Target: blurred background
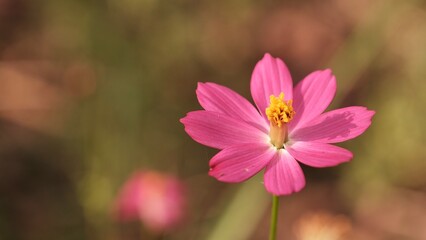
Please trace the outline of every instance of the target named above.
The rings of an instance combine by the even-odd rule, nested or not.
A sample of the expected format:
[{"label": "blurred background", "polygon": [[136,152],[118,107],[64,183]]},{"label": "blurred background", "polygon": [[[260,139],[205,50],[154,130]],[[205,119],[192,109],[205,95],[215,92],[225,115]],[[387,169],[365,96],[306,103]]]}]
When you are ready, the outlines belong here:
[{"label": "blurred background", "polygon": [[[316,69],[332,68],[338,83],[337,95],[330,108],[363,105],[376,111],[372,126],[360,137],[340,145],[354,152],[353,161],[334,168],[318,169],[303,166],[307,181],[307,187],[299,193],[281,198],[278,239],[321,240],[354,239],[400,239],[415,240],[426,239],[426,93],[426,1],[414,0],[341,1],[337,0],[289,1],[236,1],[76,0],[54,1],[0,0],[0,239],[22,240],[83,239],[244,240],[267,239],[269,227],[270,198],[262,184],[262,174],[242,184],[223,184],[208,176],[208,161],[217,151],[196,143],[185,133],[179,119],[191,110],[200,109],[195,93],[197,82],[212,81],[229,87],[251,100],[249,86],[252,69],[266,51],[287,62],[295,83]],[[182,212],[172,226],[151,228],[150,217],[127,221],[117,218],[117,204],[130,188],[119,190],[138,171],[151,173],[148,181],[154,180],[154,199],[169,196],[161,178],[171,178],[179,183],[179,208]],[[133,207],[142,214],[143,208]]]}]

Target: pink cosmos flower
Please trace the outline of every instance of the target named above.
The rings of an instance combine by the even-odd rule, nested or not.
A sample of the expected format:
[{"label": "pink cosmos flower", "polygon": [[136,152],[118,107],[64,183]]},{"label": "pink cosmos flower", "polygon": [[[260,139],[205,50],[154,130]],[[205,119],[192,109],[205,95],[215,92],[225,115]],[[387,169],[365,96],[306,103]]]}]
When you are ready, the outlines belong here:
[{"label": "pink cosmos flower", "polygon": [[154,232],[159,232],[171,229],[177,225],[183,218],[185,210],[185,203],[184,186],[179,180],[174,177],[168,175],[150,171],[145,172],[140,171],[134,173],[124,184],[117,198],[114,210],[117,218],[122,221],[141,220],[148,229]]},{"label": "pink cosmos flower", "polygon": [[372,117],[376,113],[360,106],[352,106],[323,113],[335,96],[336,88],[336,81],[330,70],[315,71],[303,79],[294,89],[290,74],[284,62],[278,58],[274,58],[269,54],[265,54],[264,58],[258,62],[253,71],[251,82],[251,94],[258,110],[247,100],[229,88],[213,83],[199,83],[196,91],[198,100],[204,110],[189,112],[181,121],[185,127],[185,131],[196,141],[207,146],[222,150],[210,160],[210,170],[209,174],[220,181],[233,183],[244,181],[264,169],[264,183],[267,191],[275,195],[287,195],[301,190],[305,185],[304,175],[298,162],[314,167],[331,167],[350,160],[353,156],[351,152],[343,148],[330,144],[348,140],[359,136],[370,126]]}]

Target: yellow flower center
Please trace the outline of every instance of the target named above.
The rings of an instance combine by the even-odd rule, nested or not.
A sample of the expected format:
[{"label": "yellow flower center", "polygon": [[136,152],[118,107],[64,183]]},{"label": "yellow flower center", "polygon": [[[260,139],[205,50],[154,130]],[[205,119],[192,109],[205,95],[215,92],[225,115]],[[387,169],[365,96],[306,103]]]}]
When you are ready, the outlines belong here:
[{"label": "yellow flower center", "polygon": [[268,119],[271,123],[276,125],[280,127],[284,124],[290,122],[290,121],[293,117],[295,113],[292,106],[292,100],[285,101],[284,98],[284,93],[280,93],[279,97],[276,97],[273,95],[270,96],[270,104],[268,108],[266,108],[266,114]]},{"label": "yellow flower center", "polygon": [[265,110],[267,118],[270,122],[270,133],[271,143],[278,149],[283,148],[283,144],[287,141],[287,123],[291,121],[295,113],[292,106],[292,100],[284,101],[284,93],[280,93],[279,97],[272,95],[270,97],[270,103],[269,107]]}]

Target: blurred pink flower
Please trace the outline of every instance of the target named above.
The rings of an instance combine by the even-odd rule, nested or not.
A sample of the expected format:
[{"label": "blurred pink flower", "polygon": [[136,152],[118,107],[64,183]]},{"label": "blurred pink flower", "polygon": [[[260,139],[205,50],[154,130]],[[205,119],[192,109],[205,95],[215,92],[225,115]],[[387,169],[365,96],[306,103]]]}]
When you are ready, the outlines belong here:
[{"label": "blurred pink flower", "polygon": [[301,168],[296,160],[313,167],[330,167],[350,160],[353,156],[350,151],[330,144],[345,141],[356,137],[363,133],[371,124],[371,119],[375,112],[359,106],[347,107],[323,113],[334,97],[336,90],[336,80],[329,69],[311,73],[294,88],[290,74],[286,66],[282,60],[265,53],[264,58],[256,64],[251,81],[251,93],[258,110],[244,98],[230,89],[213,83],[199,83],[196,91],[199,103],[205,110],[189,112],[181,121],[185,125],[185,130],[196,142],[222,150],[210,160],[210,175],[223,182],[243,182],[265,168],[264,183],[267,191],[275,195],[285,195],[300,191],[305,185],[305,178]]},{"label": "blurred pink flower", "polygon": [[186,202],[184,185],[176,178],[168,175],[150,171],[145,172],[140,171],[133,174],[126,182],[122,188],[117,198],[115,208],[116,217],[122,221],[141,220],[147,228],[152,231],[157,232],[168,230],[176,226],[181,221],[184,216]]}]

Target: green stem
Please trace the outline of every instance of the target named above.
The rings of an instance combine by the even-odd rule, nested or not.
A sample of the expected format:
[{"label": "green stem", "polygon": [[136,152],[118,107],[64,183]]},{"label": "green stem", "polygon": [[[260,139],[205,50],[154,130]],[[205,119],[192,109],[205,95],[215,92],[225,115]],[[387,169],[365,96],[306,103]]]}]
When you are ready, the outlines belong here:
[{"label": "green stem", "polygon": [[269,236],[269,240],[276,240],[277,225],[279,204],[279,197],[277,196],[273,196],[272,200],[271,219]]}]

